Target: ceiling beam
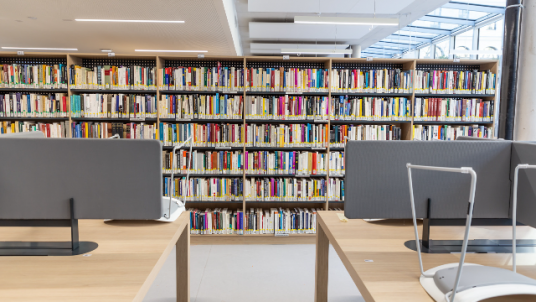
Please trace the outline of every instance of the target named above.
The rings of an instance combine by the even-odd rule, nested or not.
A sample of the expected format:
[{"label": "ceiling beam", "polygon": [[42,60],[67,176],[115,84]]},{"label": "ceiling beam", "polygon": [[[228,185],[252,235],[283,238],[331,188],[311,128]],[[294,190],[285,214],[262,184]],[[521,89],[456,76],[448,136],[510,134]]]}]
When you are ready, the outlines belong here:
[{"label": "ceiling beam", "polygon": [[443,23],[447,23],[465,25],[469,25],[473,26],[475,23],[475,21],[459,18],[446,17],[438,16],[426,15],[418,19],[424,21],[436,22]]},{"label": "ceiling beam", "polygon": [[366,49],[368,51],[377,51],[381,53],[387,52],[392,53],[401,53],[402,51],[403,50],[389,49],[379,47],[371,46]]},{"label": "ceiling beam", "polygon": [[475,4],[464,3],[454,2],[450,2],[442,6],[442,8],[447,8],[465,10],[475,11],[482,12],[498,14],[504,14],[505,10],[505,8],[504,7],[494,6]]},{"label": "ceiling beam", "polygon": [[404,43],[388,42],[384,42],[380,41],[373,44],[373,46],[377,46],[382,47],[380,46],[393,47],[397,47],[397,48],[402,50],[403,49],[409,48],[410,44],[409,46],[408,43]]},{"label": "ceiling beam", "polygon": [[449,30],[441,29],[424,27],[410,26],[407,26],[401,30],[416,32],[428,33],[432,33],[440,35],[448,35],[452,32]]},{"label": "ceiling beam", "polygon": [[420,42],[429,42],[433,39],[431,38],[416,37],[404,35],[391,34],[393,35],[388,36],[387,39],[402,40]]}]

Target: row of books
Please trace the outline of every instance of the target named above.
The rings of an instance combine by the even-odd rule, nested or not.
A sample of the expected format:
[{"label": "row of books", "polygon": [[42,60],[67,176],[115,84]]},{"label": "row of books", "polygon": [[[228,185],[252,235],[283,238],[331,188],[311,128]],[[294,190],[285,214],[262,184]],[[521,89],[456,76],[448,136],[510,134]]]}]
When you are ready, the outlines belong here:
[{"label": "row of books", "polygon": [[92,67],[86,67],[78,65],[71,65],[69,69],[70,75],[70,79],[69,84],[71,89],[107,89],[138,90],[156,90],[156,67],[147,67],[134,65],[130,66],[99,65]]},{"label": "row of books", "polygon": [[260,96],[247,96],[246,98],[245,111],[246,119],[266,119],[289,120],[327,120],[329,112],[328,110],[329,102],[329,97],[313,96],[292,96],[286,95],[284,96],[272,96],[268,97]]},{"label": "row of books", "polygon": [[146,118],[157,118],[157,113],[156,96],[148,94],[97,94],[89,94],[71,95],[70,100],[71,112],[71,116],[77,118],[129,118],[135,120],[143,120]]},{"label": "row of books", "polygon": [[207,91],[242,91],[245,89],[249,91],[262,92],[328,92],[328,78],[329,72],[327,69],[295,68],[253,68],[223,67],[219,62],[217,67],[169,67],[160,70],[159,87],[164,90]]},{"label": "row of books", "polygon": [[188,171],[193,174],[199,174],[234,175],[232,174],[242,175],[244,167],[244,157],[242,151],[205,151],[193,150],[191,156],[191,163],[189,164],[190,158],[190,154],[189,150],[180,150],[172,157],[172,151],[162,151],[163,167],[164,173],[179,173],[186,174]]},{"label": "row of books", "polygon": [[157,134],[156,124],[134,123],[122,123],[100,122],[71,122],[71,130],[72,138],[110,138],[117,134],[121,139],[156,139],[156,132]]},{"label": "row of books", "polygon": [[233,67],[223,67],[219,61],[216,67],[166,67],[158,71],[159,76],[158,80],[159,89],[164,90],[199,91],[227,91],[225,92],[243,91],[246,86],[247,77],[245,68]]},{"label": "row of books", "polygon": [[345,179],[343,178],[329,178],[328,183],[329,188],[328,193],[328,201],[344,201],[344,192],[345,186],[344,188]]},{"label": "row of books", "polygon": [[485,122],[492,122],[494,117],[494,100],[472,99],[438,98],[416,98],[414,106],[414,121],[452,121]]},{"label": "row of books", "polygon": [[466,70],[416,70],[416,93],[458,94],[495,94],[496,82],[496,75],[490,71]]},{"label": "row of books", "polygon": [[68,121],[63,122],[45,123],[34,122],[24,121],[0,121],[0,134],[20,133],[23,132],[39,131],[43,132],[45,137],[52,138],[64,138],[69,137],[68,130],[69,128]]},{"label": "row of books", "polygon": [[443,125],[413,125],[413,140],[454,140],[460,136],[466,136],[482,138],[495,138],[494,127],[490,126],[468,125],[461,126]]},{"label": "row of books", "polygon": [[357,120],[380,121],[402,121],[411,120],[411,102],[409,99],[401,97],[379,98],[375,97],[355,98],[348,98],[348,96],[340,96],[331,99],[330,114],[331,120]]},{"label": "row of books", "polygon": [[326,179],[320,178],[309,178],[259,177],[247,177],[244,186],[245,201],[275,202],[287,201],[310,202],[323,202],[326,200],[327,188],[327,183]]},{"label": "row of books", "polygon": [[237,95],[230,95],[217,93],[214,95],[195,94],[187,95],[162,95],[159,106],[160,118],[174,118],[178,120],[193,119],[242,119],[243,96]]},{"label": "row of books", "polygon": [[34,88],[45,89],[67,89],[68,75],[67,76],[66,64],[0,64],[0,88]]},{"label": "row of books", "polygon": [[44,94],[26,93],[17,92],[17,93],[0,94],[0,117],[68,117],[68,102],[66,93],[48,93]]},{"label": "row of books", "polygon": [[180,150],[172,157],[172,151],[162,151],[163,167],[163,173],[171,173],[186,174],[188,171],[193,174],[222,175],[242,175],[245,166],[248,177],[255,174],[263,175],[270,174],[293,175],[303,176],[314,175],[327,175],[327,167],[329,162],[329,167],[330,175],[339,176],[344,175],[344,152],[330,152],[329,157],[326,153],[303,151],[277,151],[273,152],[267,151],[246,151],[244,156],[242,151],[204,151],[192,150],[192,161],[190,165],[188,164],[190,156],[189,150]]},{"label": "row of books", "polygon": [[332,125],[330,133],[330,147],[344,147],[347,140],[402,140],[402,131],[400,127],[393,125]]},{"label": "row of books", "polygon": [[403,71],[400,69],[370,69],[366,70],[362,69],[332,69],[331,92],[364,93],[412,93],[413,70]]},{"label": "row of books", "polygon": [[303,124],[246,124],[246,146],[257,147],[300,147],[327,148],[329,131],[327,124],[315,124],[305,123]]},{"label": "row of books", "polygon": [[231,234],[272,234],[276,235],[283,234],[316,234],[317,212],[323,210],[318,208],[297,208],[291,209],[281,208],[261,209],[250,209],[245,212],[241,210],[230,210],[227,208],[220,208],[201,210],[194,208],[187,209],[190,214],[190,233],[196,235]]},{"label": "row of books", "polygon": [[206,177],[208,178],[190,178],[187,182],[185,177],[174,178],[172,182],[171,177],[164,177],[164,189],[163,187],[164,196],[168,196],[171,194],[183,201],[219,201],[224,202],[243,201],[243,191],[244,185],[242,177],[230,178]]},{"label": "row of books", "polygon": [[244,132],[245,126],[242,124],[221,123],[223,124],[213,123],[202,124],[194,123],[183,123],[179,124],[169,123],[160,123],[159,130],[159,140],[166,146],[170,146],[177,145],[186,141],[191,135],[193,138],[193,146],[200,147],[243,147],[242,139]]}]

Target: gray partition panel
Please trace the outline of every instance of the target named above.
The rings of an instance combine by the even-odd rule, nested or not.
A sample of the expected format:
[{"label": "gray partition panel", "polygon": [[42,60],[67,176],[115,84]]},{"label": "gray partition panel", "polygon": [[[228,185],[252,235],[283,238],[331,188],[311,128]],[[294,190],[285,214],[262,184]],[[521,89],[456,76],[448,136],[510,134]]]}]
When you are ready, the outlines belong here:
[{"label": "gray partition panel", "polygon": [[[349,141],[346,148],[345,205],[345,216],[349,218],[394,218],[407,219],[411,218],[410,199],[406,163],[447,167],[472,167],[477,173],[477,187],[474,213],[476,218],[508,218],[510,186],[509,172],[510,166],[511,141],[436,141],[432,142],[414,141]],[[427,217],[427,199],[431,198],[432,202],[430,218],[465,218],[469,199],[470,176],[466,174],[412,170],[417,217]]]},{"label": "gray partition panel", "polygon": [[[521,169],[519,172],[517,221],[536,228],[536,169]],[[525,164],[536,165],[536,143],[520,142],[514,142],[512,147],[511,172],[511,179],[513,184],[514,176],[514,169],[520,164]]]},{"label": "gray partition panel", "polygon": [[21,139],[7,138],[0,141],[0,219],[69,219],[69,198],[75,198],[75,218],[84,219],[156,219],[161,217],[162,211],[161,200],[162,192],[161,147],[159,141],[149,140],[60,139]]},{"label": "gray partition panel", "polygon": [[40,131],[33,131],[29,132],[24,132],[5,134],[0,134],[0,137],[1,139],[6,138],[45,138],[44,133]]}]

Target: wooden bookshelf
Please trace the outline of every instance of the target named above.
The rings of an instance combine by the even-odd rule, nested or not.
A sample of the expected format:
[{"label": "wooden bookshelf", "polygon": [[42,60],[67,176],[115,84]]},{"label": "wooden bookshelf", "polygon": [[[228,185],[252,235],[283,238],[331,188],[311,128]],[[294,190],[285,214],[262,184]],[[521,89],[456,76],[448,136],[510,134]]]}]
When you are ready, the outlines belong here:
[{"label": "wooden bookshelf", "polygon": [[[370,61],[364,58],[334,58],[292,57],[288,60],[278,57],[227,57],[207,56],[200,58],[193,56],[140,56],[118,55],[110,58],[105,54],[81,54],[27,53],[23,56],[18,56],[14,53],[2,52],[0,58],[20,58],[22,62],[27,58],[55,58],[65,59],[68,67],[74,64],[82,65],[87,59],[110,60],[138,60],[154,62],[157,70],[181,62],[190,62],[192,66],[201,66],[205,63],[224,62],[231,62],[237,66],[247,67],[251,64],[259,63],[276,66],[289,64],[299,66],[305,64],[328,69],[330,78],[334,66],[362,64],[385,66],[401,66],[402,70],[413,70],[414,74],[421,65],[433,65],[439,68],[466,66],[477,67],[481,70],[490,70],[497,75],[498,69],[498,61],[484,60],[462,60],[455,62],[448,60],[392,59],[374,59]],[[227,94],[241,95],[245,98],[250,95],[286,95],[325,96],[329,98],[341,95],[347,95],[353,97],[407,97],[413,106],[416,97],[457,98],[480,98],[489,100],[498,98],[497,94],[493,95],[473,94],[431,94],[415,93],[415,89],[409,93],[348,93],[331,91],[331,84],[327,92],[305,92],[301,93],[287,92],[230,91],[186,91],[164,90],[157,86],[157,90],[121,90],[71,89],[69,84],[67,89],[38,89],[0,88],[0,93],[21,92],[51,93],[60,92],[67,93],[69,97],[76,94],[93,93],[156,94],[157,103],[165,94]],[[246,201],[244,196],[242,201],[187,201],[187,207],[207,208],[226,207],[233,209],[239,208],[245,211],[251,208],[294,207],[321,208],[325,210],[345,207],[343,202],[328,200],[328,196],[323,201]],[[492,122],[413,121],[413,119],[402,121],[335,120],[321,121],[330,129],[332,125],[360,124],[365,125],[395,125],[401,128],[403,140],[413,140],[413,125],[495,125],[499,114],[495,114]],[[247,241],[265,243],[283,242],[292,243],[300,242],[309,243],[309,238],[314,238],[313,234],[292,234],[288,237],[275,237],[271,235],[196,235],[193,237],[204,237],[197,242],[206,243],[243,242]],[[253,123],[266,124],[301,124],[305,123],[318,124],[320,121],[308,120],[278,120],[246,119],[244,113],[242,119],[195,119],[180,121],[170,118],[161,118],[159,111],[156,118],[146,118],[147,123],[156,123],[160,127],[160,122],[173,123],[224,123],[249,124]],[[343,151],[345,148],[329,146],[322,148],[300,147],[249,147],[244,142],[242,147],[221,148],[217,147],[192,147],[196,150],[211,150],[218,151],[227,150],[255,151],[319,151],[327,154],[331,151]],[[72,118],[70,107],[68,117],[35,118],[27,117],[0,117],[0,122],[5,121],[68,121],[70,125],[75,121],[107,121],[130,122],[129,118]],[[264,174],[248,174],[244,171],[240,174],[190,174],[191,177],[242,177],[244,184],[246,177],[301,177],[296,175]],[[327,182],[330,178],[329,169],[327,175],[312,175],[315,179],[324,178]],[[172,150],[173,146],[163,146],[163,150]],[[345,176],[333,175],[332,178],[341,178]],[[162,173],[163,177],[170,176],[170,173]],[[181,177],[186,175],[178,173],[175,177]],[[66,132],[71,136],[70,126]],[[413,76],[413,87],[415,87],[415,76]],[[412,115],[415,108],[411,108]]]}]

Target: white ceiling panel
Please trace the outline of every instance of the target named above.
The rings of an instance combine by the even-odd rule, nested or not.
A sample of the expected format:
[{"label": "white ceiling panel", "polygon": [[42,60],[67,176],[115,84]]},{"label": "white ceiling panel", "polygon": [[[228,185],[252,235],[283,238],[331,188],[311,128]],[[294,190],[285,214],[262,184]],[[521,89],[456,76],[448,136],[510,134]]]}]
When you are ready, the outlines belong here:
[{"label": "white ceiling panel", "polygon": [[328,0],[248,0],[248,8],[249,12],[256,12],[265,13],[269,12],[290,13],[321,13],[344,14],[396,14],[412,3],[417,0]]},{"label": "white ceiling panel", "polygon": [[296,49],[345,49],[350,45],[346,44],[323,44],[301,43],[250,43],[250,52],[253,54],[270,54],[274,55],[281,54],[281,49],[285,48]]},{"label": "white ceiling panel", "polygon": [[273,23],[251,22],[249,24],[249,38],[257,40],[293,41],[338,41],[353,40],[361,38],[369,32],[369,27],[365,26],[345,26],[327,25],[305,24],[283,23]]},{"label": "white ceiling panel", "polygon": [[[80,53],[96,53],[103,49],[111,49],[118,54],[133,54],[135,49],[160,49],[207,50],[209,55],[237,55],[230,24],[237,24],[233,15],[230,22],[225,11],[235,7],[224,7],[223,0],[155,0],[151,1],[139,0],[57,0],[53,1],[33,0],[1,1],[0,18],[1,37],[0,46],[17,47],[61,47],[78,48]],[[184,20],[185,24],[80,22],[72,21],[76,18],[96,19],[167,20]],[[236,27],[234,36],[239,36]],[[236,45],[241,48],[239,40]]]}]

